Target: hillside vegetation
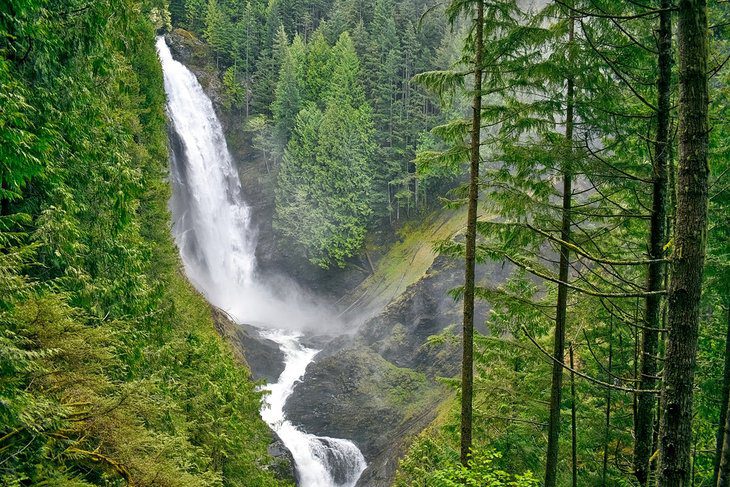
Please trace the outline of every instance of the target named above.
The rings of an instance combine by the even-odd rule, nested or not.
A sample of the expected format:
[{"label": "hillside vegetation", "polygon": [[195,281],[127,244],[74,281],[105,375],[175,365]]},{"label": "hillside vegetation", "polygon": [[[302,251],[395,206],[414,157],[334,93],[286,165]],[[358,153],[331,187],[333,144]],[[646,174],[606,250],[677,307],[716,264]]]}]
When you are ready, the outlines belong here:
[{"label": "hillside vegetation", "polygon": [[0,485],[262,486],[289,485],[272,476],[267,449],[271,434],[259,417],[260,393],[215,333],[207,303],[185,282],[169,231],[167,168],[168,158],[162,75],[154,46],[154,19],[164,20],[165,3],[149,1],[9,1],[0,6],[0,176],[2,180],[0,230]]}]

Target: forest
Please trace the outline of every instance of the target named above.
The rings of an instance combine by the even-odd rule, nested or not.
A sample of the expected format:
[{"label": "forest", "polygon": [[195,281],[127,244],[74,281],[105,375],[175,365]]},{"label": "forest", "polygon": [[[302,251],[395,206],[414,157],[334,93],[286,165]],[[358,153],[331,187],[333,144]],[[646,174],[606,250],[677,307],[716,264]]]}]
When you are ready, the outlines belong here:
[{"label": "forest", "polygon": [[[275,437],[260,412],[267,393],[211,315],[210,299],[191,278],[171,232],[171,121],[156,38],[172,34],[201,43],[216,80],[212,105],[226,117],[225,136],[243,145],[261,182],[277,252],[297,261],[297,272],[333,281],[356,272],[376,273],[379,255],[407,239],[415,225],[436,215],[459,215],[459,232],[428,244],[460,269],[459,283],[446,296],[459,313],[420,347],[458,347],[460,375],[436,378],[445,392],[428,425],[392,449],[398,465],[388,486],[589,486],[730,487],[730,2],[713,0],[3,0],[0,9],[0,482],[1,486],[324,486],[287,472],[270,453]],[[507,278],[483,276],[490,265],[498,265]]]}]

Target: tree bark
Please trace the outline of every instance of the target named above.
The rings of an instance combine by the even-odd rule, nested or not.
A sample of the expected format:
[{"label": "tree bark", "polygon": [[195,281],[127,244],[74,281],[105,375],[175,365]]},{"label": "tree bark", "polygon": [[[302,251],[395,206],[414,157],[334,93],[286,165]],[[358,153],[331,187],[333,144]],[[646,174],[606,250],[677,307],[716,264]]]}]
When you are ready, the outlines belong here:
[{"label": "tree bark", "polygon": [[714,485],[717,487],[730,487],[730,411],[728,411],[728,407],[730,407],[730,401],[728,397],[725,397],[726,410],[724,411],[725,421],[723,425],[722,446],[720,454],[716,483]]},{"label": "tree bark", "polygon": [[[647,283],[647,291],[658,291],[664,286],[664,263],[657,261],[663,257],[666,238],[667,194],[667,170],[669,153],[671,72],[672,50],[671,0],[660,0],[660,12],[658,43],[658,64],[659,72],[657,84],[658,99],[657,108],[657,122],[652,187],[653,197],[650,226],[649,257],[653,262],[648,266]],[[640,393],[638,396],[635,429],[634,460],[634,473],[641,487],[647,485],[653,445],[654,410],[657,399],[651,393]],[[640,390],[652,390],[656,387],[658,342],[661,325],[661,295],[647,296],[645,303],[645,327],[642,332]]]},{"label": "tree bark", "polygon": [[572,487],[578,487],[577,476],[577,429],[576,406],[575,374],[574,353],[572,342],[569,346],[569,352],[571,372],[570,376],[571,394],[571,425],[572,469]]},{"label": "tree bark", "polygon": [[[560,428],[560,413],[562,397],[562,388],[568,289],[567,283],[569,276],[569,247],[565,244],[561,244],[560,249],[559,276],[558,293],[556,307],[556,320],[553,355],[557,359],[553,362],[549,418],[548,442],[546,460],[545,487],[556,487]],[[566,128],[565,132],[566,146],[566,162],[563,169],[563,197],[562,210],[561,241],[568,243],[571,238],[572,175],[574,107],[574,79],[571,72],[567,78],[566,113]],[[570,16],[569,46],[573,43],[575,27],[575,19]]]},{"label": "tree bark", "polygon": [[730,444],[726,444],[730,441],[730,433],[728,429],[730,425],[726,424],[728,417],[728,408],[730,405],[730,301],[727,304],[727,328],[724,365],[723,385],[721,401],[720,417],[718,425],[716,451],[714,465],[714,470],[713,485],[728,485],[728,477],[730,477],[730,472],[728,472],[729,463],[725,465],[724,476],[727,478],[720,482],[720,470],[722,462],[725,457],[724,451],[727,447],[727,457],[726,461],[730,461]]},{"label": "tree bark", "polygon": [[473,345],[474,321],[476,232],[481,135],[482,79],[483,37],[484,7],[483,0],[477,0],[474,69],[474,87],[470,153],[470,172],[466,239],[465,276],[463,310],[463,345],[461,389],[461,445],[460,458],[463,465],[468,467],[472,442],[473,390]]},{"label": "tree bark", "polygon": [[668,299],[668,337],[665,361],[660,442],[659,487],[688,487],[690,480],[690,458],[692,441],[693,387],[696,361],[700,302],[707,233],[708,170],[708,52],[707,41],[708,33],[706,0],[680,0],[678,6],[679,89],[679,169],[677,179],[677,197],[676,222]]}]

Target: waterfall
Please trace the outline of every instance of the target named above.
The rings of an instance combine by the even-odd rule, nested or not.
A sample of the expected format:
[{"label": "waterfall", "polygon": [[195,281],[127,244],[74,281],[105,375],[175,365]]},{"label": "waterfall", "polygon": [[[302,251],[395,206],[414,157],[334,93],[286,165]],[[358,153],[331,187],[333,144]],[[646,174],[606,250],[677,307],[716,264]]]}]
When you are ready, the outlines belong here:
[{"label": "waterfall", "polygon": [[305,486],[326,486],[351,487],[355,485],[360,475],[366,466],[365,460],[360,451],[351,441],[327,437],[320,437],[300,431],[289,421],[285,419],[283,410],[286,400],[291,394],[296,383],[302,376],[307,364],[311,362],[318,351],[304,347],[299,341],[300,334],[278,330],[265,330],[261,335],[278,343],[285,355],[285,368],[277,383],[265,386],[270,391],[262,412],[262,418],[270,424],[290,450],[297,463],[300,485]]},{"label": "waterfall", "polygon": [[367,464],[358,448],[349,440],[315,436],[302,431],[285,418],[283,410],[286,401],[318,351],[302,346],[299,333],[276,328],[290,328],[295,321],[322,319],[314,306],[294,297],[277,295],[265,286],[257,275],[255,253],[256,237],[250,223],[250,212],[244,201],[240,178],[227,146],[221,124],[216,115],[212,103],[191,71],[174,59],[163,37],[158,37],[157,48],[164,75],[164,85],[168,100],[167,110],[171,128],[171,174],[173,194],[170,204],[173,218],[173,233],[188,277],[195,287],[213,304],[225,310],[238,322],[255,323],[266,327],[261,334],[278,343],[285,356],[285,368],[277,382],[266,386],[270,393],[262,406],[261,416],[277,433],[294,458],[301,487],[353,487]]}]

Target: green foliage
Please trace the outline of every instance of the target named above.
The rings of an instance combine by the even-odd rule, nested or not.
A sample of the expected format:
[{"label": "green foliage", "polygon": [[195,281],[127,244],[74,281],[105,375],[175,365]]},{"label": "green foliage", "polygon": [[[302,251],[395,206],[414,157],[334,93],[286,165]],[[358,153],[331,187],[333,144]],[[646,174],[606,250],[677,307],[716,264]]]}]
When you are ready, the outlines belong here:
[{"label": "green foliage", "polygon": [[51,485],[268,486],[281,484],[267,468],[270,432],[258,415],[261,395],[215,332],[207,303],[184,280],[169,232],[166,125],[161,71],[155,50],[152,18],[159,20],[160,2],[67,2],[63,6],[44,1],[3,5],[0,15],[0,132],[3,188],[0,221],[0,481],[4,485]]},{"label": "green foliage", "polygon": [[[311,102],[297,114],[294,132],[288,144],[277,179],[275,228],[293,242],[314,264],[327,268],[333,265],[343,266],[346,260],[359,250],[364,240],[366,228],[371,212],[371,189],[372,125],[370,111],[358,82],[359,64],[350,37],[344,33],[333,49],[337,56],[323,111]],[[323,51],[322,46],[316,46],[317,52]]]},{"label": "green foliage", "polygon": [[[485,321],[492,336],[476,338],[474,442],[478,451],[491,448],[505,454],[495,462],[507,471],[543,470],[552,343],[563,196],[558,183],[567,173],[573,180],[571,222],[567,342],[572,343],[576,361],[577,455],[578,485],[633,485],[634,477],[620,468],[633,460],[635,390],[640,382],[641,339],[647,272],[646,260],[656,124],[657,71],[656,36],[658,17],[633,2],[572,2],[582,15],[573,42],[568,41],[570,15],[564,2],[548,2],[544,9],[520,10],[515,2],[492,2],[485,7],[486,57],[490,62],[484,80],[483,137],[481,181],[485,218],[479,222],[477,258],[481,264],[493,261],[505,267],[508,277],[502,282],[491,281],[476,291],[491,306]],[[726,119],[727,69],[724,64],[711,84],[711,176],[710,221],[693,424],[693,481],[698,485],[710,482],[718,422],[728,314],[727,287],[727,185],[722,185],[727,169]],[[433,471],[456,461],[459,418],[454,404],[449,413],[415,443],[400,469],[407,485],[418,485]],[[458,112],[451,122],[437,126],[422,141],[416,162],[422,175],[458,170],[468,155],[465,142],[471,124]],[[424,72],[416,78],[448,101],[468,92],[468,74],[457,64],[449,69]],[[569,372],[564,371],[558,485],[569,485],[571,472]],[[566,79],[571,76],[577,88],[571,106],[577,115],[573,144],[565,143]],[[727,35],[715,32],[711,43],[714,60],[727,58]],[[672,138],[668,209],[672,226],[676,139]],[[460,236],[438,247],[446,255],[463,257],[464,246]],[[725,31],[726,8],[710,4],[711,23]],[[447,12],[454,21],[474,6],[472,2],[453,2]],[[468,60],[474,53],[469,32],[462,55]],[[462,192],[454,191],[454,204],[461,203]],[[676,74],[671,102],[676,104]],[[462,289],[457,287],[452,294],[459,299]]]},{"label": "green foliage", "polygon": [[[297,115],[294,130],[288,145],[277,177],[275,228],[313,263],[321,267],[344,266],[346,260],[360,250],[372,210],[372,156],[373,150],[371,114],[360,83],[360,65],[350,36],[343,32],[335,47],[329,47],[321,34],[317,35],[312,44],[308,45],[304,73],[319,60],[332,64],[332,73],[316,82],[292,79],[290,86],[303,86],[303,92],[313,98],[304,97],[306,105]],[[292,76],[297,69],[289,60],[294,58],[290,52],[282,69],[289,69]],[[282,104],[274,103],[274,114],[282,113]],[[281,133],[286,117],[281,117],[279,127]],[[322,110],[315,102],[322,97]],[[284,73],[282,79],[289,80],[290,76]]]},{"label": "green foliage", "polygon": [[495,459],[502,457],[496,452],[478,452],[471,458],[468,468],[460,464],[450,466],[433,473],[430,479],[426,481],[428,486],[430,481],[435,485],[447,487],[467,486],[508,487],[535,487],[539,485],[537,479],[530,473],[513,476],[504,471],[495,468],[493,464]]},{"label": "green foliage", "polygon": [[349,33],[354,49],[363,68],[358,75],[357,85],[370,106],[374,130],[372,208],[371,226],[387,222],[393,226],[403,218],[415,215],[437,199],[428,197],[437,186],[440,191],[453,185],[451,173],[444,177],[432,172],[425,183],[418,177],[414,160],[420,137],[437,121],[441,121],[440,107],[424,89],[411,80],[415,74],[438,67],[442,40],[449,43],[441,8],[434,9],[426,0],[393,1],[389,0],[254,0],[243,2],[231,0],[171,0],[170,7],[173,23],[202,36],[210,45],[223,82],[222,102],[226,110],[241,111],[246,118],[260,115],[271,116],[278,147],[273,152],[273,168],[280,162],[293,132],[298,113],[308,102],[315,103],[323,112],[339,55],[332,47],[343,33]]},{"label": "green foliage", "polygon": [[[513,475],[499,468],[496,463],[502,456],[499,452],[488,450],[478,450],[470,460],[468,468],[458,461],[458,455],[453,451],[444,451],[439,444],[429,439],[418,440],[409,454],[400,464],[399,476],[396,480],[395,486],[420,485],[428,487],[458,487],[462,486],[485,487],[536,487],[540,484],[530,471],[523,474]],[[433,468],[434,463],[440,466]]]},{"label": "green foliage", "polygon": [[305,47],[300,37],[296,36],[289,47],[285,49],[279,79],[276,85],[275,98],[271,108],[279,144],[284,147],[292,134],[297,116],[305,100],[304,95],[304,87],[302,81],[305,58]]}]

